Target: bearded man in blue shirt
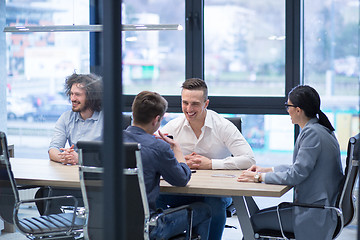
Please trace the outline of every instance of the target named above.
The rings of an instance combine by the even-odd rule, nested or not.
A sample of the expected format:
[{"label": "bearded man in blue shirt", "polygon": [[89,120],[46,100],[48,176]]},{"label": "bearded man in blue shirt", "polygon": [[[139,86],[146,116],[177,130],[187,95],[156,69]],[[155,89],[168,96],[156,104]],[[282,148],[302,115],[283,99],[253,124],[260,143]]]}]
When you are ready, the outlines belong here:
[{"label": "bearded man in blue shirt", "polygon": [[[50,160],[66,164],[78,164],[78,157],[76,143],[80,140],[93,141],[91,140],[101,141],[103,136],[103,126],[102,99],[103,86],[101,78],[94,74],[78,74],[74,73],[66,79],[65,88],[65,92],[72,104],[72,109],[62,114],[56,123],[54,133],[48,151]],[[65,148],[66,143],[68,143],[69,147]]]},{"label": "bearded man in blue shirt", "polygon": [[[72,104],[72,110],[64,112],[56,122],[53,135],[48,152],[50,160],[67,165],[73,165],[78,164],[78,156],[76,144],[79,140],[92,141],[101,141],[103,137],[103,123],[102,102],[103,85],[102,78],[94,74],[78,74],[74,73],[65,80],[65,92]],[[77,198],[79,202],[79,206],[83,206],[82,194],[80,190],[70,190],[66,188],[52,188],[51,193],[53,196],[60,195],[71,195]],[[48,211],[47,214],[52,213],[61,213],[61,206],[73,205],[73,200],[54,200],[47,207]],[[35,195],[36,198],[46,197],[49,195],[47,189],[40,188]],[[38,210],[42,216],[45,212],[45,208],[42,202],[36,202]],[[66,144],[70,145],[67,148]]]}]

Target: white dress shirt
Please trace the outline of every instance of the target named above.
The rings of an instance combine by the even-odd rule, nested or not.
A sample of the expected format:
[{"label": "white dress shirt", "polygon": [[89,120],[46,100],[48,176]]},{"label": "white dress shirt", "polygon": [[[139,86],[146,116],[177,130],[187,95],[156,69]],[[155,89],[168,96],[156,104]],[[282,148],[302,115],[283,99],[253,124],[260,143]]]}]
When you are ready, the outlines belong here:
[{"label": "white dress shirt", "polygon": [[201,130],[201,134],[198,139],[184,115],[170,121],[160,130],[163,132],[173,136],[175,141],[176,141],[180,144],[183,154],[187,155],[193,152],[206,157],[212,160],[212,169],[246,169],[255,163],[254,155],[250,146],[235,125],[217,113],[211,110],[207,110],[207,112],[204,125]]}]

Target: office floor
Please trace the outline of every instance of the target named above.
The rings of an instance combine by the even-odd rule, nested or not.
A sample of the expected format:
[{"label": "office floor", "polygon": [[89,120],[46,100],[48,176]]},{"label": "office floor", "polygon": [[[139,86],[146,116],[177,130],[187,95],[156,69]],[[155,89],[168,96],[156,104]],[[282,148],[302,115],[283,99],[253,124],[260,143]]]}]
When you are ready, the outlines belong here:
[{"label": "office floor", "polygon": [[[242,234],[236,214],[234,217],[228,218],[226,224],[233,227],[229,228],[225,228],[225,229],[222,240],[229,240],[242,239]],[[357,235],[357,218],[355,218],[350,225],[345,228],[344,229],[341,234],[337,239],[338,240],[352,240],[356,239]],[[27,239],[25,236],[18,232],[14,232],[16,233],[1,233],[0,236],[0,240],[23,240]],[[32,207],[30,208],[26,206],[26,207],[22,208],[22,213],[23,211],[24,216],[29,216],[37,212],[36,208]],[[0,219],[0,229],[3,229],[3,223]],[[235,227],[237,228],[232,228]]]}]

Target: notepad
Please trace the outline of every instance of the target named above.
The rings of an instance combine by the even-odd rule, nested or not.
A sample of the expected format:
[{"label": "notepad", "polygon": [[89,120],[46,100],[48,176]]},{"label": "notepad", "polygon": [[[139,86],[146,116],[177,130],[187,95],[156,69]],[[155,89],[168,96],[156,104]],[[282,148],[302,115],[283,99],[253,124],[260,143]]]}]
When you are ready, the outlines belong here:
[{"label": "notepad", "polygon": [[219,177],[232,178],[237,177],[235,175],[225,174],[214,174],[210,176],[215,177]]}]

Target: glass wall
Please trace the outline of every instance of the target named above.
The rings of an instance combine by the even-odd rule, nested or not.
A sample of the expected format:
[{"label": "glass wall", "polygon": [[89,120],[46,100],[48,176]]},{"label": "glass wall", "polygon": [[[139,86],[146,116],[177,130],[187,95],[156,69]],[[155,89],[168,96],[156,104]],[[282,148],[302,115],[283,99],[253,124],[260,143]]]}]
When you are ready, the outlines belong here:
[{"label": "glass wall", "polygon": [[[7,83],[7,107],[8,127],[7,131],[9,143],[15,144],[15,157],[48,158],[47,151],[55,122],[62,113],[72,107],[64,94],[64,88],[65,78],[74,72],[89,73],[89,33],[83,32],[33,32],[31,33],[6,33]],[[83,25],[89,23],[89,1],[83,0],[74,1],[70,0],[53,0],[31,1],[14,0],[6,2],[6,26],[36,25]]]},{"label": "glass wall", "polygon": [[[208,83],[210,96],[258,96],[281,97],[285,95],[285,1],[242,1],[206,0],[204,10],[205,79]],[[47,149],[55,121],[70,105],[63,93],[64,78],[74,72],[83,73],[89,72],[89,33],[71,32],[73,33],[28,33],[24,34],[6,33],[8,134],[10,142],[16,145],[16,157],[47,157]],[[359,2],[349,0],[315,2],[304,0],[304,83],[314,86],[322,96],[322,107],[334,125],[344,153],[347,138],[359,131],[359,34],[358,30],[359,12]],[[123,77],[124,95],[134,95],[143,90],[152,90],[164,95],[180,95],[180,87],[185,78],[185,31],[123,31]],[[89,24],[89,2],[84,0],[73,1],[47,0],[36,1],[8,0],[6,4],[6,25],[11,26],[18,25]],[[293,126],[286,115],[260,115],[255,112],[251,115],[240,115],[243,119],[243,133],[258,155],[260,160],[270,153],[284,153],[291,154],[294,134]],[[137,0],[124,0],[123,5],[123,24],[130,24],[181,24],[185,29],[185,1],[179,0],[168,1],[164,0],[143,1]]]},{"label": "glass wall", "polygon": [[[174,88],[174,84],[183,82],[185,78],[185,31],[172,31],[129,31],[123,32],[123,93],[129,95],[134,95],[143,90],[152,90],[164,95],[179,95],[179,88]],[[131,0],[123,0],[123,24],[180,24],[184,29],[185,15],[185,1],[181,0],[174,0],[170,1],[160,0],[149,1]]]},{"label": "glass wall", "polygon": [[[230,1],[220,0],[204,0],[204,51],[205,79],[209,86],[210,96],[255,97],[285,97],[285,62],[285,40],[292,37],[285,35],[285,4],[292,0],[251,1],[241,0]],[[7,131],[9,144],[15,144],[15,157],[48,158],[47,151],[55,121],[70,105],[63,93],[64,79],[75,71],[81,73],[89,73],[89,33],[74,32],[70,33],[6,33],[6,41]],[[322,99],[322,109],[329,117],[335,128],[344,155],[348,138],[359,132],[359,0],[334,0],[316,1],[304,0],[304,70],[304,83],[311,85],[319,91]],[[143,90],[156,91],[164,95],[180,95],[180,87],[185,78],[185,43],[185,31],[146,31],[133,32],[123,32],[123,89],[125,95],[134,95]],[[243,120],[242,133],[253,149],[258,165],[269,166],[291,162],[294,139],[294,128],[288,115],[277,115],[271,114],[261,115],[252,108],[251,98],[249,104],[252,114],[239,114]],[[27,25],[68,25],[89,23],[89,0],[84,0],[6,0],[6,26]],[[123,0],[123,24],[180,24],[185,28],[185,0]],[[164,120],[167,121],[176,115],[169,112]],[[266,199],[267,204],[272,205],[271,200]],[[191,61],[202,61],[196,58]],[[295,28],[301,27],[295,24]]]},{"label": "glass wall", "polygon": [[304,82],[316,88],[320,94],[322,99],[322,109],[328,115],[335,127],[337,136],[341,146],[341,151],[346,151],[347,143],[348,139],[359,132],[359,47],[359,1],[349,0],[335,1],[337,0],[315,1],[304,0]]},{"label": "glass wall", "polygon": [[205,61],[205,78],[209,86],[210,91],[210,95],[225,96],[285,96],[285,0],[265,1],[248,1],[244,0],[232,1],[220,0],[222,1],[205,1],[204,15]]}]

